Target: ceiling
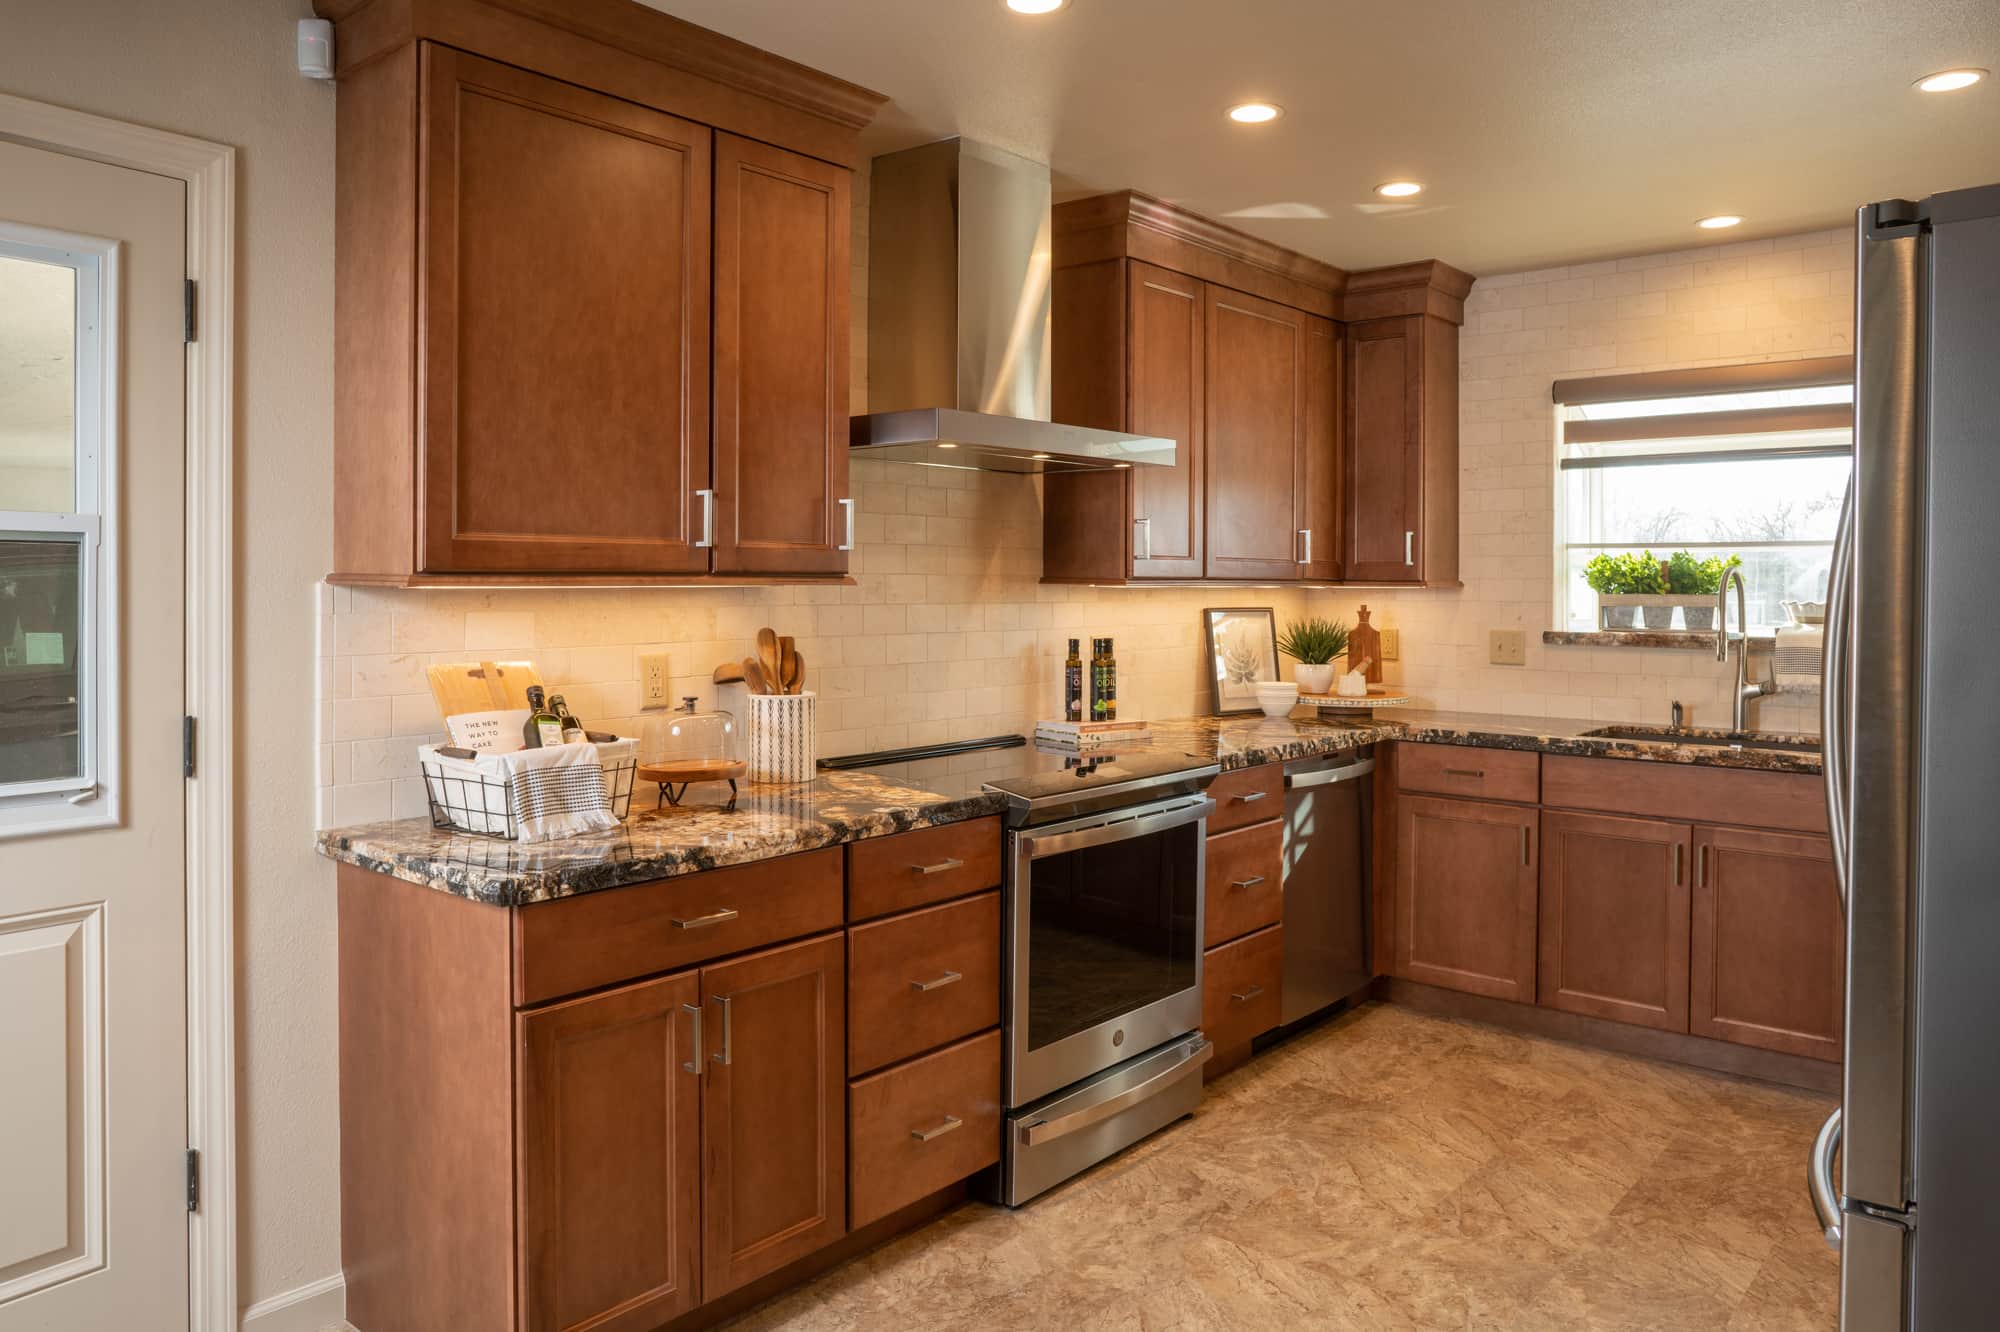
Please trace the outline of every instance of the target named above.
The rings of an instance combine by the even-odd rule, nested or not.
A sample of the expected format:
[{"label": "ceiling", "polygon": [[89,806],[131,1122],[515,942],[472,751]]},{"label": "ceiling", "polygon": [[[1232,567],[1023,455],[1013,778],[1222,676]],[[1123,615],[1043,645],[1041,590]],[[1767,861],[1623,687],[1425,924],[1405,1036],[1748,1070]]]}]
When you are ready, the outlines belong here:
[{"label": "ceiling", "polygon": [[[2000,69],[2000,3],[1984,0],[1456,0],[1075,0],[1053,16],[1021,17],[996,0],[645,0],[655,7],[876,90],[892,98],[863,140],[871,155],[958,133],[1052,164],[1059,198],[1132,186],[1350,270],[1434,257],[1481,275],[1842,225],[1858,203],[2000,181],[2000,77],[1955,94],[1918,94],[1913,79],[1961,64]],[[1265,127],[1226,121],[1225,107],[1253,97],[1282,104],[1287,114]],[[1399,205],[1375,197],[1375,184],[1404,176],[1427,183],[1425,194]],[[1696,231],[1696,217],[1740,213],[1747,221],[1729,232]]]}]

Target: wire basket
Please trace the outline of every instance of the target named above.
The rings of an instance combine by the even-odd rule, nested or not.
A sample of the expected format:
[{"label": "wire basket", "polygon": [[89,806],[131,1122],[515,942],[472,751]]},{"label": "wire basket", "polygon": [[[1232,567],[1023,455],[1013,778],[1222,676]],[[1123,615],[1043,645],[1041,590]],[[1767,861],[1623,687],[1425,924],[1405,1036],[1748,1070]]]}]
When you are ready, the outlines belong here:
[{"label": "wire basket", "polygon": [[[519,826],[511,781],[488,776],[473,762],[436,756],[426,748],[419,759],[434,827],[505,840],[519,840]],[[613,817],[622,821],[628,814],[638,763],[635,752],[628,756],[611,758],[602,763],[607,806]],[[624,744],[633,751],[637,743],[628,741]]]}]

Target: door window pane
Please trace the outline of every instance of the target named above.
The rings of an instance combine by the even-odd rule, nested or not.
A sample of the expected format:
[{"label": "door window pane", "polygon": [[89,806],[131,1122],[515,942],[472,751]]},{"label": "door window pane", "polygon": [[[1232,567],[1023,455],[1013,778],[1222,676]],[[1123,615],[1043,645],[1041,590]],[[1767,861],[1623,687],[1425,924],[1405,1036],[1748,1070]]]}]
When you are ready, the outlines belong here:
[{"label": "door window pane", "polygon": [[0,538],[0,785],[77,778],[81,773],[79,693],[79,639],[81,619],[81,544],[75,540]]},{"label": "door window pane", "polygon": [[76,362],[77,272],[71,267],[0,254],[0,511],[67,512],[76,509]]}]

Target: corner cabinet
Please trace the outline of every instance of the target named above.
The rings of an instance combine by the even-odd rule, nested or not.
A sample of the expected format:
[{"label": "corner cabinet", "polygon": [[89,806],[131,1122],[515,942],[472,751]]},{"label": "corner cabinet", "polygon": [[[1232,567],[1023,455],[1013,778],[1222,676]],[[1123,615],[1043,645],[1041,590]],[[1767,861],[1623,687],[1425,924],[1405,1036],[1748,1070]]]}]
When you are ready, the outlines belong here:
[{"label": "corner cabinet", "polygon": [[633,4],[584,40],[494,4],[471,0],[449,16],[429,7],[337,6],[339,51],[336,165],[335,581],[371,584],[687,581],[718,575],[813,579],[846,572],[850,180],[857,132],[881,99]]},{"label": "corner cabinet", "polygon": [[[1044,581],[1106,583],[1176,580],[1284,582],[1451,582],[1457,579],[1456,331],[1471,278],[1435,261],[1352,275],[1138,193],[1127,191],[1068,203],[1055,209],[1052,376],[1054,417],[1061,423],[1172,438],[1179,444],[1175,466],[1050,475],[1044,481]],[[1412,346],[1358,348],[1357,329],[1379,342],[1391,329]],[[1395,568],[1375,558],[1381,532],[1394,526]],[[1399,414],[1387,419],[1378,406],[1393,379]],[[1350,528],[1358,516],[1369,528],[1358,547]],[[1356,392],[1369,394],[1368,409],[1357,416],[1352,406]],[[1356,550],[1373,560],[1365,574],[1354,567]]]}]

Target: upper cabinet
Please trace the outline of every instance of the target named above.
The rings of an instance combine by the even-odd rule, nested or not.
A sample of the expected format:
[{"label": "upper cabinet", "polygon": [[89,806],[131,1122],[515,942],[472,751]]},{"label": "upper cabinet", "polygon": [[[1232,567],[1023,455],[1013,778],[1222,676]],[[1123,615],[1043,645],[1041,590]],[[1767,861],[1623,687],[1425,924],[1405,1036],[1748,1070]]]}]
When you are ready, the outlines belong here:
[{"label": "upper cabinet", "polygon": [[847,465],[850,186],[858,131],[882,99],[631,2],[601,0],[584,24],[522,0],[392,6],[384,0],[321,0],[320,12],[337,20],[336,363],[335,581],[393,584],[682,581],[715,575],[802,578],[844,574],[849,540]]},{"label": "upper cabinet", "polygon": [[[1440,263],[1424,263],[1351,275],[1133,191],[1064,203],[1055,210],[1052,363],[1054,417],[1058,422],[1174,438],[1175,466],[1047,476],[1044,482],[1044,581],[1103,583],[1187,580],[1454,582],[1457,578],[1456,332],[1471,279]],[[1407,340],[1391,358],[1359,347],[1393,323]],[[1394,528],[1394,569],[1375,554],[1391,524]],[[1380,401],[1392,378],[1399,415],[1385,420]]]},{"label": "upper cabinet", "polygon": [[1345,400],[1347,412],[1344,513],[1346,578],[1358,582],[1438,585],[1458,582],[1458,331],[1472,278],[1435,261],[1353,275],[1346,296]]}]

